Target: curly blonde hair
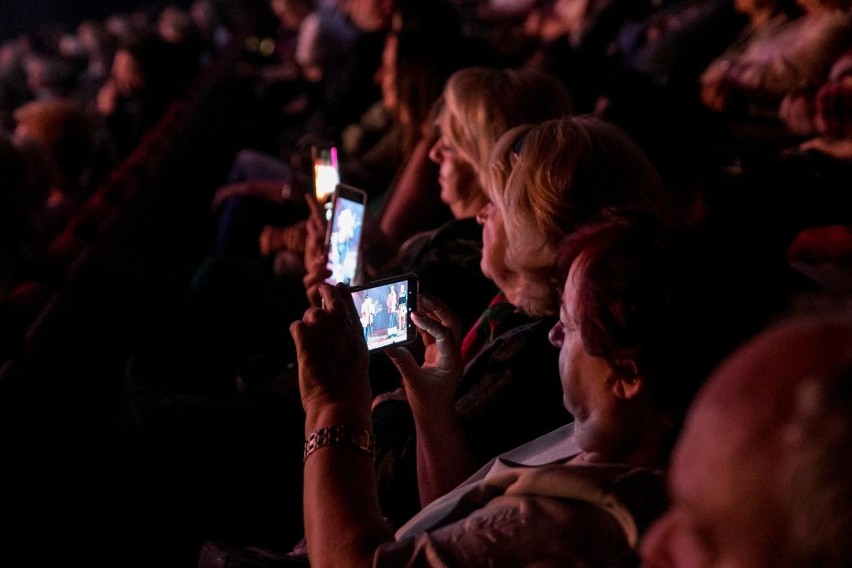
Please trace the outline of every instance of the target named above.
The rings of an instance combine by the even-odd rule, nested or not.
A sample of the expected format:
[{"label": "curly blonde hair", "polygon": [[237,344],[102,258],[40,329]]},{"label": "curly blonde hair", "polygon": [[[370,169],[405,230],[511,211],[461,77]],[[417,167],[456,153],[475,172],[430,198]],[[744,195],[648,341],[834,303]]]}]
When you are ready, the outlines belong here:
[{"label": "curly blonde hair", "polygon": [[558,294],[550,281],[561,240],[580,226],[595,220],[607,209],[619,208],[667,210],[668,202],[655,167],[624,131],[602,119],[590,116],[574,116],[551,120],[535,125],[524,125],[509,130],[494,147],[486,186],[489,197],[503,214],[508,244],[507,265],[522,274],[524,309],[532,314],[552,314],[558,309]]}]

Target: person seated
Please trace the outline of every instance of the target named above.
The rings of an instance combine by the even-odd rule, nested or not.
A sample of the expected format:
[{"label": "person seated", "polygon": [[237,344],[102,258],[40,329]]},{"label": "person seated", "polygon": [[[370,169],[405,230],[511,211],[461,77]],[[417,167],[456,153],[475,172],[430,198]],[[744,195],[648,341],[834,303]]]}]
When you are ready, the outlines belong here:
[{"label": "person seated", "polygon": [[175,61],[171,61],[175,48],[155,34],[144,34],[132,38],[118,48],[113,59],[110,77],[98,91],[94,105],[99,121],[96,133],[98,174],[102,175],[121,162],[162,115],[169,103],[175,99],[192,75],[184,69],[176,69]]},{"label": "person seated", "polygon": [[[565,419],[564,412],[552,399],[556,383],[547,379],[557,373],[546,335],[559,304],[559,295],[549,286],[559,241],[572,230],[596,217],[604,207],[662,207],[665,196],[652,165],[621,130],[593,117],[566,117],[543,122],[535,127],[521,126],[504,133],[491,153],[487,191],[489,200],[476,217],[482,228],[481,272],[494,281],[500,291],[471,327],[462,327],[453,309],[437,299],[432,302],[458,338],[464,372],[462,381],[453,392],[455,419],[465,436],[460,442],[472,450],[465,469],[457,468],[458,482],[495,455],[550,430]],[[416,503],[415,459],[418,452],[411,405],[402,397],[381,394],[374,402],[373,416],[379,462],[382,499],[392,520],[404,516],[390,514],[408,501]],[[515,238],[535,247],[536,266],[519,269],[507,258]],[[506,201],[508,194],[518,197],[514,207],[495,206]],[[524,229],[510,236],[509,228],[523,223]],[[520,422],[508,418],[523,415]]]},{"label": "person seated", "polygon": [[32,143],[43,156],[50,184],[49,193],[40,205],[38,216],[46,239],[52,238],[62,230],[67,222],[82,205],[93,189],[89,181],[94,143],[94,125],[90,119],[73,101],[65,99],[49,99],[29,102],[15,110],[14,117],[16,121],[15,140],[21,144]]},{"label": "person seated", "polygon": [[741,1],[733,3],[736,11],[749,19],[745,27],[723,53],[714,59],[700,76],[701,88],[700,94],[702,101],[707,107],[719,111],[723,110],[726,104],[725,98],[727,94],[724,79],[733,61],[744,54],[752,43],[769,40],[776,35],[794,18],[800,15],[793,0],[772,0],[770,1]]},{"label": "person seated", "polygon": [[[694,391],[717,361],[751,331],[739,302],[728,302],[731,282],[697,254],[705,246],[649,214],[614,218],[575,231],[560,250],[560,282],[564,283],[559,320],[550,331],[550,340],[558,349],[563,402],[576,422],[512,453],[489,473],[425,509],[394,535],[380,508],[374,470],[367,355],[355,307],[345,287],[320,286],[325,308],[312,308],[290,328],[297,345],[301,398],[306,413],[305,432],[304,509],[308,557],[315,566],[454,565],[614,565],[628,561],[648,522],[663,509],[662,474],[683,415]],[[457,336],[428,301],[412,316],[428,346],[429,357],[422,371],[413,360],[406,361],[406,390],[418,421],[418,452],[445,451],[448,424],[452,424],[453,392],[461,377]],[[457,462],[455,454],[444,454],[445,459],[422,462],[421,480],[441,481]],[[728,332],[707,339],[702,330],[724,323]],[[435,496],[424,482],[424,503]],[[526,418],[515,414],[515,425]]]},{"label": "person seated", "polygon": [[852,49],[849,49],[833,63],[826,82],[816,88],[805,88],[789,93],[782,102],[780,116],[790,130],[797,134],[814,137],[801,143],[798,149],[803,151],[812,150],[820,152],[839,160],[852,161],[852,121],[844,109],[849,107],[852,96]]},{"label": "person seated", "polygon": [[834,307],[823,312],[792,315],[766,329],[731,356],[713,373],[688,413],[685,428],[675,447],[669,477],[672,504],[668,512],[658,519],[645,535],[641,548],[644,567],[653,568],[728,566],[771,566],[781,568],[839,568],[852,565],[852,546],[847,536],[852,533],[852,485],[845,469],[852,460],[852,350],[852,320],[847,309]]},{"label": "person seated", "polygon": [[848,39],[852,24],[847,2],[831,0],[797,0],[804,14],[779,27],[774,28],[766,35],[754,35],[738,54],[725,55],[710,66],[702,77],[702,100],[711,110],[736,115],[776,120],[781,102],[785,95],[804,83],[817,83],[824,80],[832,63],[848,46]]}]

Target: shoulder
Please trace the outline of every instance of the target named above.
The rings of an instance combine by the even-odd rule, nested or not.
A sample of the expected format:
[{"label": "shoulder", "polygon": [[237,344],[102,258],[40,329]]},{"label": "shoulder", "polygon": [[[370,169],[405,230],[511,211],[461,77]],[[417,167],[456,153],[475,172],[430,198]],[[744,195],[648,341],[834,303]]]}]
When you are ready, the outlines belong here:
[{"label": "shoulder", "polygon": [[492,499],[460,520],[380,548],[376,566],[394,565],[404,559],[416,565],[464,565],[513,566],[524,565],[557,566],[569,564],[618,566],[634,556],[640,528],[645,523],[634,518],[634,510],[619,496],[623,484],[636,485],[636,478],[642,478],[642,487],[634,487],[631,491],[647,491],[656,485],[663,496],[665,491],[661,476],[654,472],[617,466],[602,468],[579,466],[550,466],[510,470],[490,481]]}]

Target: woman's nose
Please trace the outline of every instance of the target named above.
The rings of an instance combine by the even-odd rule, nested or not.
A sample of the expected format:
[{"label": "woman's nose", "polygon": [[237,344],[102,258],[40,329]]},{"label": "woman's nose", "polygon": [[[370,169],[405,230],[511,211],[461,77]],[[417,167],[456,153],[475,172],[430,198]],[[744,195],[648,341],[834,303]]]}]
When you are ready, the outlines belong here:
[{"label": "woman's nose", "polygon": [[442,137],[439,136],[431,147],[428,154],[430,160],[440,165],[442,158],[441,149]]},{"label": "woman's nose", "polygon": [[556,347],[561,348],[563,343],[564,335],[564,328],[562,322],[557,322],[551,329],[548,334],[548,338],[550,343]]},{"label": "woman's nose", "polygon": [[489,201],[478,211],[476,215],[476,219],[479,224],[484,225],[491,212],[491,208],[494,205]]}]

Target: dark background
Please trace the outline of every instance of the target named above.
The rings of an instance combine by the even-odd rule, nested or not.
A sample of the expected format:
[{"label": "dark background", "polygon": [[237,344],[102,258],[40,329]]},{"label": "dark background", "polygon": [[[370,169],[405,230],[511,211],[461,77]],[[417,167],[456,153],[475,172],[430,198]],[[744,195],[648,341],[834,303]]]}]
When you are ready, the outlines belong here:
[{"label": "dark background", "polygon": [[149,0],[0,0],[0,40],[10,39],[22,33],[35,32],[42,26],[56,24],[63,24],[73,31],[73,26],[85,19],[90,18],[101,20],[111,14],[126,12],[149,7],[156,9],[169,4],[185,7],[192,3],[188,0],[180,0],[153,2]]}]

